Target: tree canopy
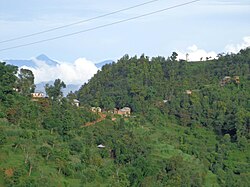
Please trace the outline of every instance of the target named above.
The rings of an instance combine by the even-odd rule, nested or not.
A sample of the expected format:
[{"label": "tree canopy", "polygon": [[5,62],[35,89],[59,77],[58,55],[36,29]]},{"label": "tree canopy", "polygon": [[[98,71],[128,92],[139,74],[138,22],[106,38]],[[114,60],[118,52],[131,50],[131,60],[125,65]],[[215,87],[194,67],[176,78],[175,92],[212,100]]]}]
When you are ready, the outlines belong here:
[{"label": "tree canopy", "polygon": [[62,98],[63,96],[62,88],[66,88],[66,86],[64,82],[59,79],[57,79],[54,81],[54,85],[52,85],[46,84],[45,87],[46,95],[47,93],[48,97],[52,99],[53,100],[58,100]]}]

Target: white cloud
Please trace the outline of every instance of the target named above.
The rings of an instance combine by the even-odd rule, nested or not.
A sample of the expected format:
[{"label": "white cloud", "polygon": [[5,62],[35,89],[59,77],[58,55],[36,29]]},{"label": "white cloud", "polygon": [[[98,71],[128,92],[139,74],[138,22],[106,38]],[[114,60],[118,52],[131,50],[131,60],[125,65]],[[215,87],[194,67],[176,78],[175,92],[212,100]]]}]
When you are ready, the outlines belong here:
[{"label": "white cloud", "polygon": [[226,52],[233,53],[237,53],[242,49],[246,49],[244,48],[250,47],[250,36],[247,36],[243,38],[243,42],[239,44],[230,44],[225,47]]},{"label": "white cloud", "polygon": [[22,68],[30,69],[34,74],[35,76],[35,82],[36,84],[42,82],[53,81],[58,78],[62,80],[67,84],[72,84],[81,85],[89,80],[98,70],[98,69],[94,64],[93,62],[89,61],[84,58],[79,58],[73,63],[60,62],[55,66],[51,66],[42,61],[35,59],[32,60],[37,64],[37,68],[25,67]]},{"label": "white cloud", "polygon": [[[206,60],[207,56],[208,57],[211,59],[217,58],[217,53],[213,51],[209,51],[209,52],[203,49],[199,49],[196,45],[194,45],[187,47],[188,48],[184,51],[180,51],[176,50],[178,54],[178,59],[185,59],[186,61],[186,54],[188,54],[188,61],[200,61],[202,57],[202,60]],[[247,37],[243,37],[243,41],[241,43],[237,44],[230,44],[226,45],[225,50],[224,48],[225,53],[237,53],[242,49],[246,49],[244,48],[250,47],[250,36],[245,36]]]},{"label": "white cloud", "polygon": [[178,55],[178,59],[185,59],[186,61],[186,56],[188,53],[188,61],[200,61],[202,58],[202,60],[206,60],[207,57],[211,59],[216,58],[217,55],[216,52],[212,51],[208,52],[203,49],[199,49],[196,45],[192,45],[187,48],[186,52],[181,51],[177,51]]}]

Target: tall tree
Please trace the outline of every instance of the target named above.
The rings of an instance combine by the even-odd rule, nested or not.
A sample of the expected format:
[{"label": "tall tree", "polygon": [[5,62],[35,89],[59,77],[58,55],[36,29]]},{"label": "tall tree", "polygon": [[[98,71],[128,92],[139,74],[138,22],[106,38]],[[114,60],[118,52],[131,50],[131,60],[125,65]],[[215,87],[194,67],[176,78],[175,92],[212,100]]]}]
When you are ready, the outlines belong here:
[{"label": "tall tree", "polygon": [[25,69],[21,69],[18,75],[18,79],[19,78],[17,82],[19,82],[16,84],[18,84],[17,86],[20,91],[23,95],[28,95],[33,92],[35,91],[34,76],[33,72],[31,70]]},{"label": "tall tree", "polygon": [[176,61],[178,56],[179,55],[175,52],[173,52],[170,58],[172,61]]},{"label": "tall tree", "polygon": [[15,75],[17,72],[18,68],[16,66],[8,65],[7,66],[5,62],[0,62],[0,100],[2,97],[6,97],[7,94],[12,93],[14,88],[15,88],[15,84],[17,77]]},{"label": "tall tree", "polygon": [[66,88],[66,84],[62,81],[60,79],[56,79],[54,82],[54,85],[52,85],[46,84],[45,87],[46,95],[47,93],[48,97],[55,101],[58,100],[60,100],[63,96],[62,88]]}]

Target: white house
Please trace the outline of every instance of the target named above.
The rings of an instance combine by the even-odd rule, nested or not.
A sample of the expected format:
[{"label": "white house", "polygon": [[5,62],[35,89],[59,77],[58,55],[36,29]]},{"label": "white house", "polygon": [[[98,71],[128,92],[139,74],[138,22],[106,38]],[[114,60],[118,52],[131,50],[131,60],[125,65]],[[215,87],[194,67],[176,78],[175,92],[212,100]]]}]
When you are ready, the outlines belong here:
[{"label": "white house", "polygon": [[73,99],[73,104],[78,107],[80,106],[80,101],[76,99]]},{"label": "white house", "polygon": [[44,93],[40,92],[34,92],[36,93],[31,93],[32,98],[44,98],[45,97]]}]

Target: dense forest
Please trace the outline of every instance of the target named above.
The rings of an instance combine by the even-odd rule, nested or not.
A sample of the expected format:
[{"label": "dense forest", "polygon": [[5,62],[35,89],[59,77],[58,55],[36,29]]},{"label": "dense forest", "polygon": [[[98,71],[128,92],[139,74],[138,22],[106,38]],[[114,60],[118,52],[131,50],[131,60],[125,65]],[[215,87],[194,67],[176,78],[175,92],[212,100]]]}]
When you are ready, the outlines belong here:
[{"label": "dense forest", "polygon": [[[118,186],[143,186],[147,187],[184,186],[249,186],[250,182],[250,57],[250,49],[245,49],[236,54],[219,54],[217,59],[208,59],[198,62],[188,62],[184,60],[177,60],[178,54],[174,52],[169,58],[157,57],[150,58],[144,55],[132,57],[126,55],[115,63],[106,65],[75,93],[70,93],[67,97],[63,97],[61,89],[67,86],[59,79],[55,80],[54,85],[46,85],[45,89],[48,97],[33,100],[30,94],[34,91],[34,76],[31,71],[23,69],[19,71],[17,67],[0,63],[0,186]],[[112,113],[113,108],[131,107],[132,112],[130,116],[124,116]],[[90,107],[101,107],[103,113],[91,112]],[[80,108],[73,104],[74,99],[78,99],[80,103]],[[92,125],[86,126],[90,121]]]}]

